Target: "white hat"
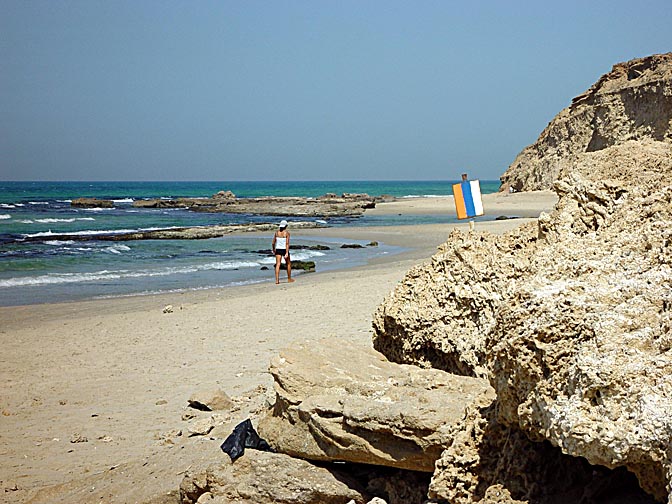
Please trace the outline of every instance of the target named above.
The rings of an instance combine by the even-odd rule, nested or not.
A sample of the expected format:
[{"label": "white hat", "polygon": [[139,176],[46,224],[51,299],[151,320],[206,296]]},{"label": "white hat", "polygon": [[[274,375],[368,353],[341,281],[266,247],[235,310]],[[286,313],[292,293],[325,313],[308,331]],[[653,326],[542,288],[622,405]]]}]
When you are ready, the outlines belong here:
[{"label": "white hat", "polygon": [[288,222],[286,220],[282,220],[279,225],[280,228],[284,228],[288,226]]}]

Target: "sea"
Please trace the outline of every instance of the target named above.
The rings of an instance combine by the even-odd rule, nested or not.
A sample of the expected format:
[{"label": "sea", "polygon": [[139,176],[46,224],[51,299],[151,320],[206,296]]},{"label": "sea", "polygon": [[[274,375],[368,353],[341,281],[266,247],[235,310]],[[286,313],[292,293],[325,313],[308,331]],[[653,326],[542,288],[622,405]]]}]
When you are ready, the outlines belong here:
[{"label": "sea", "polygon": [[[283,217],[194,212],[186,209],[171,208],[155,209],[133,207],[133,201],[141,199],[192,197],[209,197],[218,192],[230,190],[238,197],[287,196],[317,197],[329,193],[366,193],[372,196],[388,195],[400,198],[435,197],[451,195],[453,181],[418,181],[184,182],[0,182],[0,307],[218,288],[274,281],[274,258],[269,255],[272,236],[228,236],[203,240],[146,240],[115,242],[94,239],[95,235],[190,226],[279,222]],[[294,232],[292,260],[315,260],[317,271],[324,271],[362,265],[380,256],[401,253],[403,249],[382,243],[377,247],[341,249],[343,243],[368,244],[349,239],[305,238]],[[414,216],[410,215],[373,216],[365,214],[360,217],[323,219],[321,223],[330,227],[403,225],[456,222],[456,218],[449,215]],[[72,208],[70,202],[80,196],[114,200],[114,208]],[[480,181],[482,194],[497,192],[499,180]],[[85,236],[87,240],[50,238],[62,234]],[[286,217],[292,221],[309,219]]]}]

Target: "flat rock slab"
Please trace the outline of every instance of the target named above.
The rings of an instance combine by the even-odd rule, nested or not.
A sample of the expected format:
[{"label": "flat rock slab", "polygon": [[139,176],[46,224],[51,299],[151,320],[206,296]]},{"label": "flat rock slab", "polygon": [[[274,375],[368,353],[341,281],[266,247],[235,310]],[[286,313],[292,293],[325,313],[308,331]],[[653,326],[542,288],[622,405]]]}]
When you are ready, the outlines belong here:
[{"label": "flat rock slab", "polygon": [[248,504],[270,504],[274,503],[295,504],[342,504],[352,499],[357,503],[365,503],[368,499],[366,495],[351,487],[357,486],[356,482],[335,470],[315,466],[309,462],[292,458],[286,455],[246,449],[244,456],[231,463],[227,455],[221,455],[226,460],[219,464],[213,465],[206,470],[186,475],[180,486],[180,501],[185,504],[191,504],[204,502]]},{"label": "flat rock slab", "polygon": [[344,461],[394,467],[417,471],[431,472],[442,451],[450,442],[450,428],[462,419],[466,408],[480,393],[494,393],[486,380],[449,374],[443,371],[392,363],[370,347],[340,340],[330,339],[297,345],[284,351],[271,362],[270,371],[274,378],[277,397],[275,407],[259,424],[260,434],[279,452],[311,460]]}]

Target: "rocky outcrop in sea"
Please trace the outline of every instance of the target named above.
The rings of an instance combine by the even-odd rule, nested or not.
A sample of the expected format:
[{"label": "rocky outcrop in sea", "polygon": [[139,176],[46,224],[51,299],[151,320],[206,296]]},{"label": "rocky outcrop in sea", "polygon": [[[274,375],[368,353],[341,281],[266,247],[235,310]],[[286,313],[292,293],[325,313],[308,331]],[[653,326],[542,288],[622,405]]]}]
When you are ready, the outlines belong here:
[{"label": "rocky outcrop in sea", "polygon": [[576,169],[582,167],[584,158],[596,155],[611,147],[639,142],[648,145],[649,156],[659,159],[669,155],[672,144],[672,53],[654,55],[614,65],[611,71],[603,76],[586,92],[574,98],[570,106],[560,112],[543,131],[535,143],[527,147],[519,154],[500,178],[503,190],[527,191],[531,190],[550,189],[562,170],[572,167]]},{"label": "rocky outcrop in sea", "polygon": [[278,197],[272,196],[253,198],[238,198],[230,191],[221,191],[209,198],[186,198],[135,200],[132,206],[144,208],[186,208],[192,211],[277,216],[304,217],[322,217],[359,216],[363,214],[366,209],[374,208],[376,203],[390,197],[373,197],[366,194],[355,194],[345,193],[340,196],[330,193],[317,198],[299,197]]}]

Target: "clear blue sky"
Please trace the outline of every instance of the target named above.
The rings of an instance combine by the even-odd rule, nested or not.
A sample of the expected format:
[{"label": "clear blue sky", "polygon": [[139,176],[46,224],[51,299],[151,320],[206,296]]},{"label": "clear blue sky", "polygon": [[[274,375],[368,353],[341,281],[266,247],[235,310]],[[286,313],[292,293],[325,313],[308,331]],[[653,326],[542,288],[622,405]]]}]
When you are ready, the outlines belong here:
[{"label": "clear blue sky", "polygon": [[0,180],[302,180],[455,179],[462,171],[483,179],[498,179],[520,150],[534,141],[550,120],[617,62],[672,50],[672,1],[473,1],[310,0],[282,1],[2,0],[0,7]]}]

